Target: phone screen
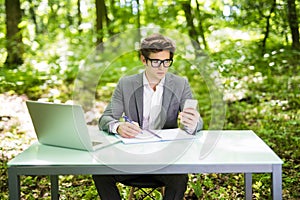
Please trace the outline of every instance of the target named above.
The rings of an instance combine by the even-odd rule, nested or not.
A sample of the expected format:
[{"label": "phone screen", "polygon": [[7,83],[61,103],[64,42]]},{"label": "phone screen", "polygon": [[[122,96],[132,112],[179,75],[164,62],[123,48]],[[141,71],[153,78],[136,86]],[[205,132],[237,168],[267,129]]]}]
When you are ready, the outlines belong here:
[{"label": "phone screen", "polygon": [[194,99],[187,99],[185,102],[184,106],[184,110],[186,108],[192,108],[197,109],[197,107],[198,101]]}]

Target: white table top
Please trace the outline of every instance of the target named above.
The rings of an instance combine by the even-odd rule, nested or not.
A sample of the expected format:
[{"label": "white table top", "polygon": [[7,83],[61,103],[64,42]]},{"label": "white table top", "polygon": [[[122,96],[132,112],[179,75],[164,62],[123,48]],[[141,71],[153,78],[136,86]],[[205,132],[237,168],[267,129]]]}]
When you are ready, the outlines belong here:
[{"label": "white table top", "polygon": [[37,166],[50,165],[87,165],[91,166],[96,165],[160,165],[221,165],[266,164],[282,164],[282,160],[252,131],[246,130],[223,130],[221,131],[201,131],[195,140],[184,140],[168,142],[149,143],[137,144],[131,144],[125,145],[120,143],[92,152],[83,151],[43,145],[36,143],[31,146],[8,163],[9,166],[26,166],[33,165]]}]

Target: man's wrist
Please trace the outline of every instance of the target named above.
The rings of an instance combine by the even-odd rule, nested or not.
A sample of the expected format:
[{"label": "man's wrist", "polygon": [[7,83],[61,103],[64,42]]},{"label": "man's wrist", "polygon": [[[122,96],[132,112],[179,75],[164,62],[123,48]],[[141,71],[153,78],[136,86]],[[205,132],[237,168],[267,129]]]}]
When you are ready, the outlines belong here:
[{"label": "man's wrist", "polygon": [[110,132],[114,134],[118,134],[117,130],[120,124],[120,122],[116,121],[118,122],[115,122],[111,124],[110,125]]},{"label": "man's wrist", "polygon": [[187,133],[192,135],[195,134],[196,130],[197,130],[197,126],[194,128],[190,128],[186,126],[184,126],[184,129]]}]

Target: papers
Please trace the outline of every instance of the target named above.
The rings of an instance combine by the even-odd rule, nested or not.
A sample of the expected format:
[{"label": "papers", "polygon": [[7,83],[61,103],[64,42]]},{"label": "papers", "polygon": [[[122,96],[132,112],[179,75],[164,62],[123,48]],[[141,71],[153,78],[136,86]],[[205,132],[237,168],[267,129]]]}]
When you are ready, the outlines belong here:
[{"label": "papers", "polygon": [[156,130],[142,130],[144,131],[140,134],[139,134],[134,138],[124,138],[118,135],[116,136],[125,144],[143,143],[154,142],[162,142],[167,141],[195,139],[196,137],[197,136],[188,134],[184,131],[178,128],[174,129],[170,129]]}]

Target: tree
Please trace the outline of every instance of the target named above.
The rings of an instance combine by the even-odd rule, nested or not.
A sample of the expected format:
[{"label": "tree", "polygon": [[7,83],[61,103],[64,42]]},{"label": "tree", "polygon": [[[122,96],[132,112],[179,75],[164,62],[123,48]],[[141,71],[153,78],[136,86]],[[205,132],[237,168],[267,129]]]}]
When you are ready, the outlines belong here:
[{"label": "tree", "polygon": [[104,16],[103,11],[104,13],[103,7],[102,5],[104,4],[104,0],[96,0],[96,26],[97,40],[97,44],[101,44],[103,41],[103,20]]},{"label": "tree", "polygon": [[[80,10],[81,4],[81,0],[77,0],[77,14],[78,20],[77,25],[79,28],[82,22],[81,9]],[[80,29],[79,31],[81,31]]]},{"label": "tree", "polygon": [[32,0],[28,0],[28,1],[30,5],[29,9],[30,17],[35,26],[35,30],[36,34],[39,34],[40,32],[39,24],[38,24],[35,12],[36,8],[36,6]]},{"label": "tree", "polygon": [[299,27],[297,14],[296,9],[296,5],[295,0],[287,0],[288,14],[288,20],[291,31],[292,37],[292,48],[295,49],[300,49],[299,36]]},{"label": "tree", "polygon": [[[140,9],[139,8],[140,4],[139,0],[137,0],[137,28],[140,29],[141,28],[140,15]],[[139,30],[138,33],[138,39],[139,37],[138,41],[140,41],[141,35]]]},{"label": "tree", "polygon": [[[97,44],[101,44],[102,44],[104,36],[104,21],[106,24],[106,26],[109,31],[109,27],[110,21],[108,17],[106,5],[104,0],[96,0],[96,26],[97,40]],[[98,47],[103,46],[101,45]]]},{"label": "tree", "polygon": [[201,36],[203,44],[205,48],[205,49],[209,49],[208,45],[206,41],[204,30],[202,20],[200,15],[201,11],[200,10],[198,1],[196,0],[196,10],[195,14],[197,18],[199,21],[199,33]]},{"label": "tree", "polygon": [[16,68],[16,66],[22,64],[23,60],[22,56],[23,52],[22,37],[20,29],[18,26],[21,21],[22,14],[21,13],[20,4],[20,0],[5,0],[6,22],[6,41],[7,57],[5,63],[5,65],[9,68]]},{"label": "tree", "polygon": [[268,15],[265,16],[262,14],[264,16],[266,20],[266,24],[264,37],[262,43],[262,54],[266,53],[265,52],[266,46],[266,42],[268,38],[270,31],[270,20],[272,15],[275,11],[276,5],[276,0],[273,0],[273,2]]},{"label": "tree", "polygon": [[198,36],[195,25],[194,26],[193,19],[194,17],[192,13],[192,9],[190,3],[192,2],[188,1],[184,1],[182,4],[182,7],[184,11],[187,23],[188,31],[190,37],[191,37],[193,45],[196,51],[201,50],[200,44],[198,40]]}]

